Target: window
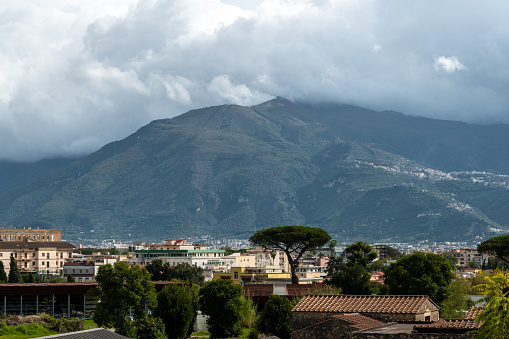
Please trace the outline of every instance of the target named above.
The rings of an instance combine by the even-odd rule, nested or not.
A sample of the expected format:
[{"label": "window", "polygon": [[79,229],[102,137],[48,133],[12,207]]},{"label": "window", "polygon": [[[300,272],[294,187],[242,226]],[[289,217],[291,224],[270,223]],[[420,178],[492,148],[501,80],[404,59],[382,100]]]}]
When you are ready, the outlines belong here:
[{"label": "window", "polygon": [[234,279],[238,279],[238,272],[234,272]]},{"label": "window", "polygon": [[42,253],[42,257],[45,257],[45,253]]},{"label": "window", "polygon": [[60,258],[63,258],[63,253],[61,251],[60,256]]},{"label": "window", "polygon": [[24,264],[25,269],[26,268],[28,263],[26,261]]},{"label": "window", "polygon": [[25,253],[25,258],[27,258],[28,254],[29,253]]},{"label": "window", "polygon": [[63,262],[61,260],[60,265],[60,267],[63,267]]},{"label": "window", "polygon": [[50,253],[47,253],[47,258],[51,257],[50,256]]},{"label": "window", "polygon": [[0,253],[0,257],[3,257],[3,253]]},{"label": "window", "polygon": [[45,262],[43,260],[42,265],[45,265]]},{"label": "window", "polygon": [[35,260],[33,263],[33,266],[37,265],[36,264]]},{"label": "window", "polygon": [[14,257],[17,258],[17,253],[16,254],[15,252]]}]

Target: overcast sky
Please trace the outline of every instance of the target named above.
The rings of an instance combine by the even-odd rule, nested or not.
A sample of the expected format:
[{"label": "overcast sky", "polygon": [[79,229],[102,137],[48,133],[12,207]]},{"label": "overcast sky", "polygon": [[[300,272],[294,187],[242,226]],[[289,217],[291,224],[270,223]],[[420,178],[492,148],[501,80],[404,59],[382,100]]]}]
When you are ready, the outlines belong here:
[{"label": "overcast sky", "polygon": [[318,102],[327,101],[352,104],[378,110],[396,110],[407,114],[480,123],[509,123],[509,1],[427,0],[312,1],[256,0],[17,0],[0,3],[0,159],[31,160],[47,157],[89,153],[112,141],[124,138],[154,119],[173,117],[194,108],[229,103],[252,105],[280,96],[293,100]]}]

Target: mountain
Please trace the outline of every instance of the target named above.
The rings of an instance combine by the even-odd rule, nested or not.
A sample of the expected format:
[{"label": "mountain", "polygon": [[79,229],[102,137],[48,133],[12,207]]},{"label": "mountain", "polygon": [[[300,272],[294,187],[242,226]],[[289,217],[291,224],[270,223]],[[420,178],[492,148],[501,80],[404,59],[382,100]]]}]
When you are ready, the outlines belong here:
[{"label": "mountain", "polygon": [[[314,106],[297,104],[278,98],[252,107],[229,105],[192,110],[175,118],[153,121],[125,139],[107,145],[95,152],[7,192],[0,190],[0,223],[7,225],[58,228],[63,228],[66,239],[75,241],[110,238],[129,240],[156,240],[210,234],[215,236],[248,237],[257,229],[279,225],[298,224],[322,227],[339,239],[352,240],[464,240],[508,230],[509,177],[502,174],[474,172],[467,166],[483,159],[480,153],[473,154],[470,161],[455,162],[424,148],[434,140],[451,141],[446,147],[456,152],[466,148],[457,139],[461,135],[481,134],[485,127],[406,116],[394,113],[380,113],[349,106]],[[441,164],[436,169],[418,164],[413,158]],[[446,126],[454,126],[454,137],[446,138]],[[507,160],[501,156],[499,164],[494,159],[489,166],[495,169]],[[400,156],[412,145],[416,151],[407,157]],[[438,170],[450,168],[457,172],[448,173]],[[496,142],[491,139],[482,145]],[[422,135],[428,129],[427,139]]]}]

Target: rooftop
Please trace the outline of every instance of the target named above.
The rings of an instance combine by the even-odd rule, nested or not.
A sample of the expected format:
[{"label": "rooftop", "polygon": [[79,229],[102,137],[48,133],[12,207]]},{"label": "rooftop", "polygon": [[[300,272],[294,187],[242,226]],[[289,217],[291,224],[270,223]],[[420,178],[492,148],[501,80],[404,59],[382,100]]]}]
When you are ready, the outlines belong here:
[{"label": "rooftop", "polygon": [[364,313],[418,313],[421,307],[428,301],[438,310],[438,306],[431,301],[428,296],[420,295],[309,295],[302,298],[299,302],[293,309],[294,312],[323,312],[346,313],[355,313],[359,312]]}]

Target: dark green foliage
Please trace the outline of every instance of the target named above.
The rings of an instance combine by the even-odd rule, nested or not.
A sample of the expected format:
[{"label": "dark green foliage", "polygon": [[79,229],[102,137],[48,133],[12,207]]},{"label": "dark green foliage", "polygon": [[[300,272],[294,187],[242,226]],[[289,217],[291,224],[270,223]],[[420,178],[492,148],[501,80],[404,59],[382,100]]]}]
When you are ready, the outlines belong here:
[{"label": "dark green foliage", "polygon": [[330,275],[330,279],[328,283],[335,287],[341,288],[343,294],[357,294],[359,295],[378,293],[378,284],[370,281],[371,274],[368,272],[367,267],[373,260],[377,258],[377,253],[367,244],[361,241],[350,245],[345,248],[346,262],[341,258],[336,258],[328,263],[327,270],[328,275]]},{"label": "dark green foliage", "polygon": [[207,323],[212,338],[228,338],[236,336],[240,333],[241,327],[240,322],[241,318],[240,309],[241,306],[242,288],[236,284],[235,286],[231,280],[218,279],[220,280],[214,280],[205,284],[200,291],[200,308],[202,313],[209,316]]},{"label": "dark green foliage", "polygon": [[9,270],[8,283],[22,283],[23,281],[22,276],[19,270],[16,262],[12,254],[11,253],[10,262],[10,266]]},{"label": "dark green foliage", "polygon": [[292,330],[292,306],[288,299],[279,295],[274,295],[270,297],[265,305],[258,322],[258,326],[261,332],[265,333],[269,333],[283,339],[290,339]]},{"label": "dark green foliage", "polygon": [[446,300],[443,301],[440,308],[440,317],[443,318],[454,318],[452,319],[464,318],[466,312],[472,303],[472,299],[468,295],[472,293],[472,289],[470,285],[470,282],[463,278],[455,278],[452,282],[450,286],[450,293]]},{"label": "dark green foliage", "polygon": [[[136,330],[136,339],[167,339],[165,331],[165,326],[163,322],[160,318],[155,318],[149,315],[145,315],[142,317],[137,319],[134,326]],[[171,329],[168,331],[171,332]]]},{"label": "dark green foliage", "polygon": [[200,285],[200,286],[204,284],[203,268],[196,266],[190,265],[187,263],[179,263],[175,266],[171,266],[167,261],[163,263],[161,259],[157,259],[150,262],[147,266],[147,270],[152,276],[152,281],[166,281],[177,280],[191,283]]},{"label": "dark green foliage", "polygon": [[75,280],[71,274],[70,273],[67,277],[67,282],[71,282],[69,283],[74,282],[75,282]]},{"label": "dark green foliage", "polygon": [[35,283],[36,281],[35,275],[31,272],[27,273],[22,276],[24,284],[25,283]]},{"label": "dark green foliage", "polygon": [[458,260],[457,258],[449,254],[442,254],[442,256],[444,259],[444,260],[448,262],[452,268],[455,268],[457,264]]},{"label": "dark green foliage", "polygon": [[331,240],[330,236],[324,229],[302,226],[279,226],[258,231],[253,235],[249,239],[252,244],[262,246],[268,249],[283,250],[287,256],[291,270],[292,278],[292,284],[298,283],[298,278],[296,274],[296,269],[299,265],[299,261],[305,252],[314,250],[321,247]]},{"label": "dark green foliage", "polygon": [[45,327],[43,325],[39,324],[32,323],[14,326],[7,326],[5,322],[0,322],[0,336],[21,336],[25,337],[28,336],[33,337],[42,336],[51,334],[49,330]]},{"label": "dark green foliage", "polygon": [[449,286],[454,276],[450,265],[441,255],[429,253],[416,252],[410,255],[400,258],[397,262],[392,264],[386,269],[384,277],[384,283],[388,286],[390,294],[398,294],[402,295],[406,294],[415,295],[428,295],[435,303],[439,304],[446,300],[450,292]]},{"label": "dark green foliage", "polygon": [[6,283],[8,281],[7,274],[6,274],[4,266],[2,261],[0,261],[0,283]]},{"label": "dark green foliage", "polygon": [[194,306],[196,297],[192,287],[184,284],[171,284],[164,287],[162,291],[158,295],[158,305],[154,312],[154,315],[162,320],[165,326],[167,335],[169,339],[177,339],[186,338],[192,325],[196,315],[196,310]]},{"label": "dark green foliage", "polygon": [[130,331],[131,325],[126,323],[126,318],[130,313],[135,320],[145,316],[145,310],[154,310],[157,304],[157,299],[154,284],[150,279],[150,275],[145,269],[138,266],[129,266],[123,262],[118,262],[113,265],[109,264],[100,267],[96,277],[101,289],[101,301],[98,305],[94,313],[93,318],[96,323],[101,326],[114,327],[117,329],[125,328],[126,331]]},{"label": "dark green foliage", "polygon": [[482,253],[497,257],[499,259],[509,264],[509,235],[500,236],[494,237],[483,242],[477,246],[477,250]]}]

